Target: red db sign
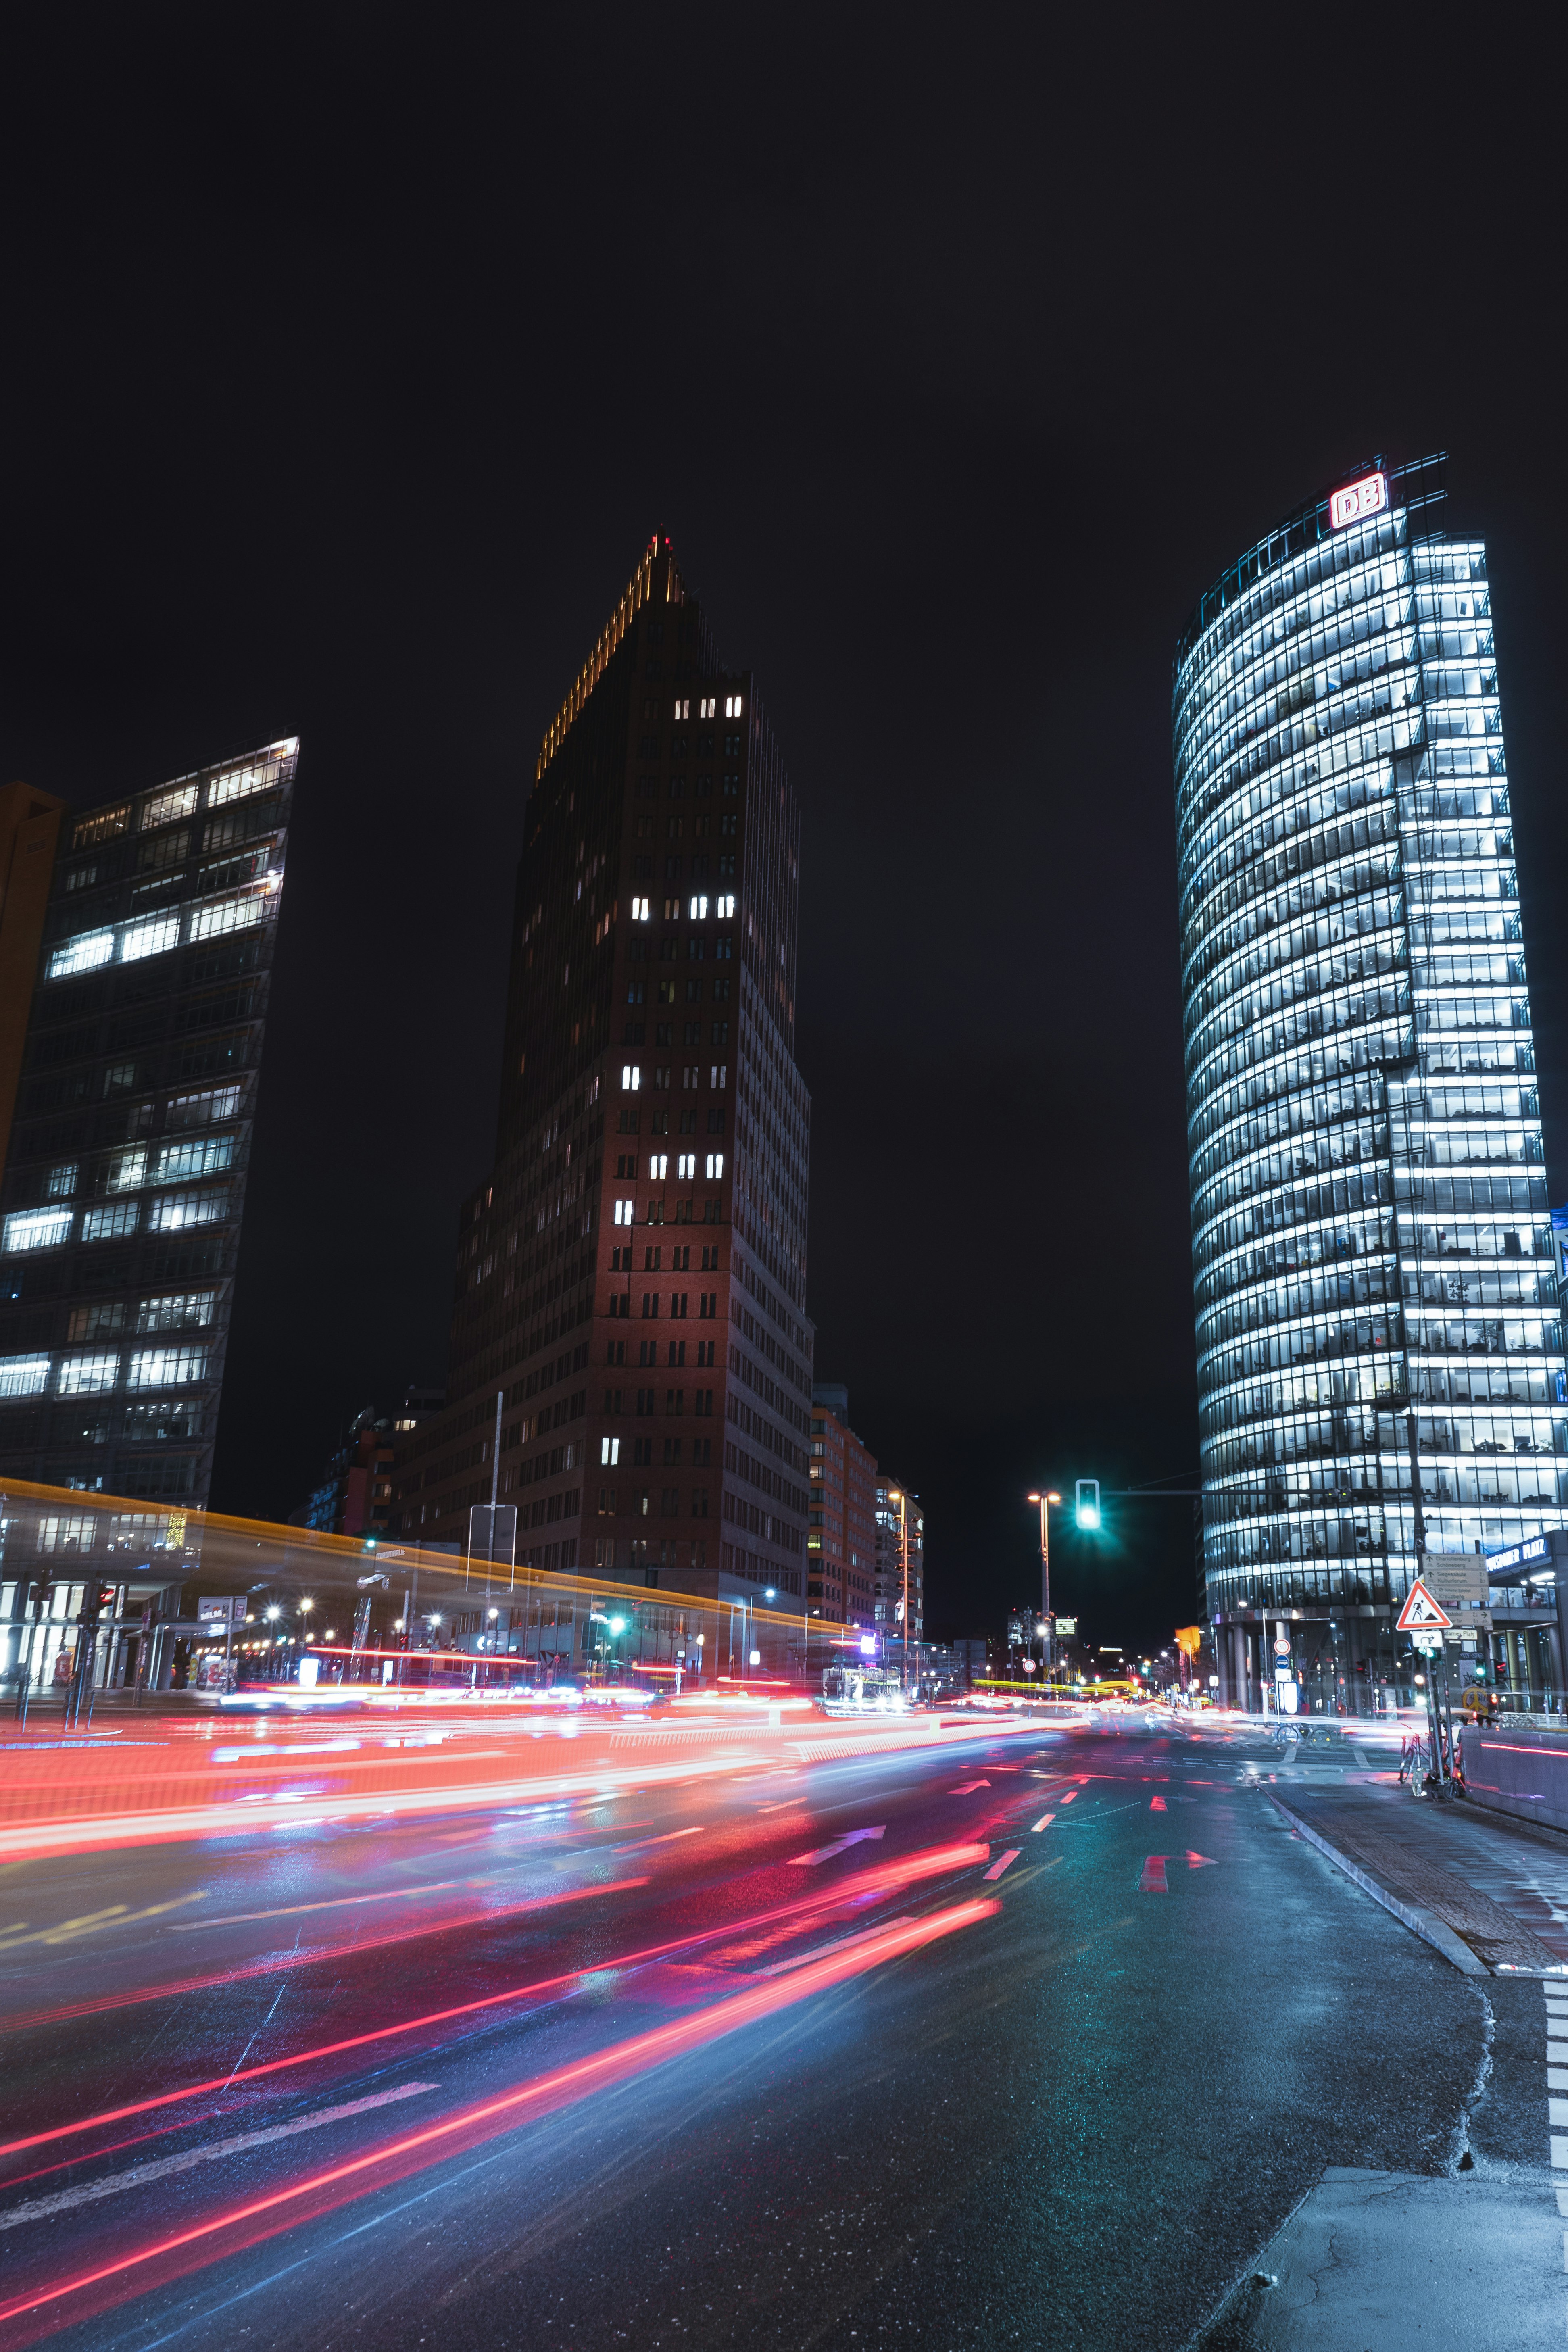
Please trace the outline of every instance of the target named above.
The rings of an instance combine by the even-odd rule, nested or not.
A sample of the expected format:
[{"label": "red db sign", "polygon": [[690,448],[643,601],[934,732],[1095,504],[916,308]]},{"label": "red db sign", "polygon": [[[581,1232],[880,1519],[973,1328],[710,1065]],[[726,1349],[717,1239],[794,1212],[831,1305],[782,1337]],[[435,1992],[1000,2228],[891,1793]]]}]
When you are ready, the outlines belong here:
[{"label": "red db sign", "polygon": [[1370,517],[1385,509],[1388,504],[1386,477],[1381,472],[1376,472],[1355,483],[1331,492],[1330,505],[1331,528],[1336,530]]}]

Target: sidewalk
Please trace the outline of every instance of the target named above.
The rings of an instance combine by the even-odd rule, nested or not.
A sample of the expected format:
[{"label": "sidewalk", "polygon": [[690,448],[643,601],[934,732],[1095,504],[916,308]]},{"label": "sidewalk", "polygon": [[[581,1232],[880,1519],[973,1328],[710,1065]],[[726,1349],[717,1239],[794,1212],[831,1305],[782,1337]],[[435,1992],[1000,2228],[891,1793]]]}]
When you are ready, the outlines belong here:
[{"label": "sidewalk", "polygon": [[1294,1780],[1283,1771],[1266,1784],[1266,1791],[1296,1829],[1465,1972],[1568,1978],[1568,1836],[1492,1813],[1459,1800],[1444,1804],[1415,1797],[1392,1776],[1334,1788]]},{"label": "sidewalk", "polygon": [[1496,2346],[1524,2352],[1565,2341],[1564,2251],[1568,2237],[1568,1836],[1485,1811],[1461,1800],[1441,1804],[1415,1797],[1391,1771],[1358,1770],[1331,1785],[1327,1766],[1301,1761],[1251,1765],[1245,1775],[1269,1798],[1290,1833],[1311,1844],[1468,1978],[1488,2015],[1487,2057],[1457,2126],[1453,2155],[1440,2175],[1331,2167],[1291,2214],[1189,2352],[1473,2352]]}]

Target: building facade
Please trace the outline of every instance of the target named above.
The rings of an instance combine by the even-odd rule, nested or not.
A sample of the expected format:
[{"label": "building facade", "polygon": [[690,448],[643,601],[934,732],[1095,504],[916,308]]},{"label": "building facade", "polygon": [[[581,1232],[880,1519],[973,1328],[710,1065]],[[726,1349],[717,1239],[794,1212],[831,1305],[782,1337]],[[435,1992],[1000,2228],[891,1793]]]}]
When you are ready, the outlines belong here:
[{"label": "building facade", "polygon": [[0,1472],[48,1486],[202,1507],[208,1496],[298,749],[292,738],[66,820],[54,862],[0,1198]]},{"label": "building facade", "polygon": [[890,1639],[902,1640],[906,1560],[910,1640],[918,1645],[923,1637],[923,1509],[915,1495],[900,1482],[882,1471],[878,1475],[874,1505],[876,1528],[874,1602],[877,1626]]},{"label": "building facade", "polygon": [[847,1390],[839,1383],[816,1383],[813,1391],[808,1553],[808,1616],[853,1634],[876,1626],[877,1506],[878,1465],[869,1450],[849,1426]]},{"label": "building facade", "polygon": [[1407,1675],[1394,1622],[1425,1556],[1505,1545],[1563,1522],[1565,1390],[1486,548],[1446,533],[1442,460],[1373,465],[1280,525],[1233,565],[1202,599],[1176,651],[1173,714],[1206,1592],[1223,1698],[1255,1705],[1280,1643],[1301,1685],[1354,1711]]},{"label": "building facade", "polygon": [[59,832],[66,816],[65,803],[17,782],[0,788],[0,1171],[5,1170],[40,957]]},{"label": "building facade", "polygon": [[404,1538],[466,1540],[469,1509],[490,1502],[497,1394],[502,1401],[497,1495],[518,1507],[518,1559],[542,1571],[573,1570],[751,1605],[769,1592],[804,1610],[813,1330],[805,1312],[809,1099],[794,1061],[799,846],[797,805],[750,673],[725,669],[666,541],[652,543],[541,745],[518,872],[494,1171],[460,1211],[446,1412],[400,1451],[396,1484]]}]

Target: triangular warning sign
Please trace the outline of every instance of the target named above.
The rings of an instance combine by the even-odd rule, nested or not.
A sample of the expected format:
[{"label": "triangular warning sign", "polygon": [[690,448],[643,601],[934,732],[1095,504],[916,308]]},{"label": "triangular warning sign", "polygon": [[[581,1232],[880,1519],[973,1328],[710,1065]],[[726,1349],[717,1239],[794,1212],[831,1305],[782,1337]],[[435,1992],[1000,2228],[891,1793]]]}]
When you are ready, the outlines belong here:
[{"label": "triangular warning sign", "polygon": [[1450,1627],[1452,1621],[1444,1612],[1419,1578],[1412,1586],[1396,1626],[1396,1632],[1438,1632]]}]

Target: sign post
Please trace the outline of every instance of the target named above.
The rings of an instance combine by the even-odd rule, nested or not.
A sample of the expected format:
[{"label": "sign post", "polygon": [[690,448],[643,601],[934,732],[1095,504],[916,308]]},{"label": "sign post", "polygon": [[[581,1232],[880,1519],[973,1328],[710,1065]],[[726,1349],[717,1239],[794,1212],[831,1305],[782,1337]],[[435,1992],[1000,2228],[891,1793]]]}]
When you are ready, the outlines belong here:
[{"label": "sign post", "polygon": [[1452,1622],[1419,1576],[1412,1584],[1394,1630],[1410,1633],[1417,1649],[1427,1656],[1426,1693],[1430,1738],[1431,1777],[1440,1788],[1452,1784],[1452,1754],[1445,1755],[1432,1656],[1442,1652],[1444,1633],[1451,1629]]}]

